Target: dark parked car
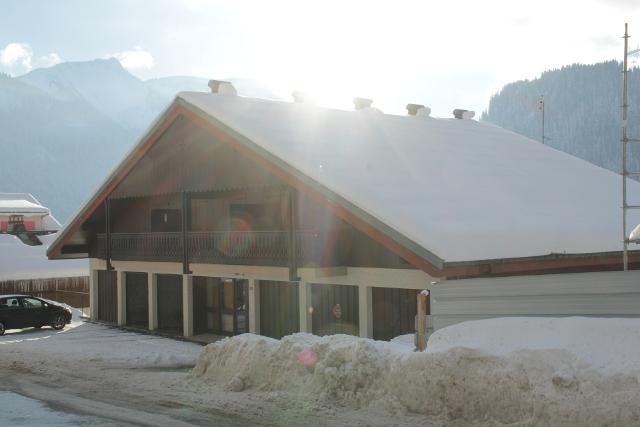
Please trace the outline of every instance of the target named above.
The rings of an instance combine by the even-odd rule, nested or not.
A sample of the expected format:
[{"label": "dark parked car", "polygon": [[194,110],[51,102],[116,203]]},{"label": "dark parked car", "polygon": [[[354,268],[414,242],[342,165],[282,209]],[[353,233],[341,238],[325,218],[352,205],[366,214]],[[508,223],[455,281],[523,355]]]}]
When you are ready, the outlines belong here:
[{"label": "dark parked car", "polygon": [[34,327],[39,328],[43,326],[50,326],[57,330],[63,329],[66,324],[70,323],[72,315],[71,311],[66,308],[38,298],[25,295],[0,295],[0,335],[3,335],[7,329],[17,329],[29,327]]}]

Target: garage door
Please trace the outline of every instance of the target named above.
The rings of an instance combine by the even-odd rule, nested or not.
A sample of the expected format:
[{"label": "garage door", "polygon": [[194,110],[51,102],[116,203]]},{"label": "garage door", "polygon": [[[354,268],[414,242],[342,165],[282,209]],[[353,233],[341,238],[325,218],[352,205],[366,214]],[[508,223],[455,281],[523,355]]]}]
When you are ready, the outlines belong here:
[{"label": "garage door", "polygon": [[296,283],[272,281],[260,281],[259,287],[260,299],[260,334],[277,339],[300,331],[299,322],[299,287]]},{"label": "garage door", "polygon": [[157,275],[157,292],[158,314],[158,329],[168,332],[178,334],[182,334],[183,330],[182,293],[182,275]]},{"label": "garage door", "polygon": [[389,340],[397,336],[415,332],[415,319],[417,308],[417,294],[421,291],[412,289],[382,288],[373,287],[372,292],[373,332],[373,338],[377,340]]},{"label": "garage door", "polygon": [[117,275],[115,271],[111,270],[98,270],[98,320],[103,322],[116,323],[117,321]]},{"label": "garage door", "polygon": [[148,325],[148,273],[128,273],[126,275],[126,315],[127,325],[146,328]]},{"label": "garage door", "polygon": [[312,305],[313,309],[312,316],[312,330],[315,335],[348,334],[359,336],[358,288],[357,286],[332,285],[318,284],[311,284]]}]

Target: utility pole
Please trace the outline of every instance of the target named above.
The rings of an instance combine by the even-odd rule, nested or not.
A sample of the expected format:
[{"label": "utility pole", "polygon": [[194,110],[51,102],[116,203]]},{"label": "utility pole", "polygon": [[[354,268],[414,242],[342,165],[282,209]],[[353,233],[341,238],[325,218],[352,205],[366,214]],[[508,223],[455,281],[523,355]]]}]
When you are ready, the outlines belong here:
[{"label": "utility pole", "polygon": [[627,229],[626,225],[627,219],[627,193],[626,189],[627,171],[627,120],[628,102],[627,98],[628,74],[628,24],[625,22],[624,45],[623,76],[623,94],[622,117],[622,205],[622,223],[623,245],[623,270],[628,271],[628,248]]},{"label": "utility pole", "polygon": [[538,108],[540,112],[541,110],[541,140],[542,144],[545,144],[545,108],[544,95],[540,95],[538,103]]}]

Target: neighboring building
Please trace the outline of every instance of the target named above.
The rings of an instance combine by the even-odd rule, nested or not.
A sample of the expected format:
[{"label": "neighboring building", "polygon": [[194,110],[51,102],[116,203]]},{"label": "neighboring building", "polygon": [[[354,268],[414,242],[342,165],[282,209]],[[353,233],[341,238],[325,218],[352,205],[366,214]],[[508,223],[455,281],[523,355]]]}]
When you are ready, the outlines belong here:
[{"label": "neighboring building", "polygon": [[[181,93],[64,229],[47,251],[50,259],[90,258],[92,285],[92,316],[99,320],[191,335],[256,332],[277,338],[299,330],[321,334],[344,333],[384,339],[413,331],[417,291],[427,288],[445,288],[450,280],[562,273],[572,277],[579,272],[621,269],[620,176],[501,128],[467,119],[435,119],[413,104],[408,116],[385,115],[359,98],[356,111],[341,111],[309,105],[238,97],[230,85],[213,82],[213,93]],[[640,266],[640,254],[630,253],[631,268]],[[640,184],[630,182],[630,192],[640,196]]]},{"label": "neighboring building", "polygon": [[[33,195],[26,193],[0,193],[0,280],[28,279],[86,275],[88,263],[84,260],[51,261],[46,259],[46,248],[55,237],[54,233],[60,229],[61,225],[48,208],[42,205]],[[10,229],[10,224],[22,223],[27,233],[16,233]]]},{"label": "neighboring building", "polygon": [[7,232],[8,230],[11,217],[17,216],[22,217],[25,229],[29,231],[56,231],[60,229],[60,224],[51,213],[49,209],[41,205],[39,201],[33,196],[27,193],[0,193],[0,231]]}]

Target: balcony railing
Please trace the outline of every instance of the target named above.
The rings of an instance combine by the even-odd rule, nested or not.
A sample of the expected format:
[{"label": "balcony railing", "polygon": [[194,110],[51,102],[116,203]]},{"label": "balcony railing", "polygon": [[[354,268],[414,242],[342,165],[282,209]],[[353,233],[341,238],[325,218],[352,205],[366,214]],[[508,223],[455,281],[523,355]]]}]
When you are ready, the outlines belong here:
[{"label": "balcony railing", "polygon": [[[190,232],[187,237],[189,262],[204,263],[246,265],[265,265],[286,266],[288,262],[288,234],[284,231],[258,231],[246,232],[224,231],[222,232]],[[153,232],[149,233],[111,233],[111,256],[112,260],[165,261],[181,262],[183,255],[183,237],[181,232]],[[323,266],[338,266],[343,258],[335,233],[304,231],[297,231],[296,236],[296,260],[298,265]],[[93,248],[93,256],[104,259],[106,255],[106,234],[98,234],[97,241]]]}]

